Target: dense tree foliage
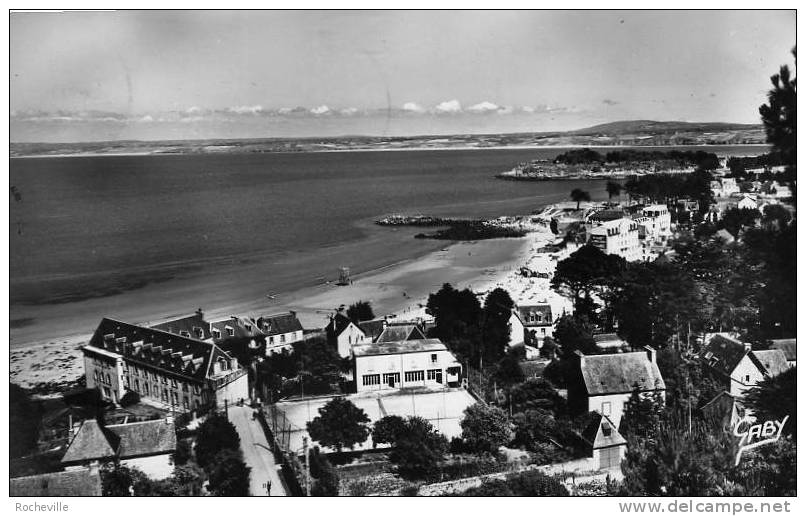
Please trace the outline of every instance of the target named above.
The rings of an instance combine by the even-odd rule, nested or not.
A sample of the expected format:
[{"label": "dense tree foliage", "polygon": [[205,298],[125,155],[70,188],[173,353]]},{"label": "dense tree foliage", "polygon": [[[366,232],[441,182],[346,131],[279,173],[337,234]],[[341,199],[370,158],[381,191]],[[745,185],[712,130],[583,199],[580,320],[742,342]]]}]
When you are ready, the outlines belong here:
[{"label": "dense tree foliage", "polygon": [[578,188],[576,188],[571,191],[570,195],[572,200],[577,203],[577,211],[579,208],[581,202],[589,202],[591,199],[590,193],[586,191],[582,190]]},{"label": "dense tree foliage", "polygon": [[40,404],[32,400],[26,390],[15,384],[9,383],[9,407],[10,419],[9,423],[10,457],[14,458],[23,456],[35,449],[38,440],[41,423],[42,411]]},{"label": "dense tree foliage", "polygon": [[403,430],[393,442],[393,449],[389,459],[397,465],[397,472],[401,477],[412,480],[425,478],[432,472],[443,458],[448,448],[448,441],[444,436],[434,429],[430,422],[418,416],[411,416],[405,420]]},{"label": "dense tree foliage", "polygon": [[586,316],[576,314],[572,315],[567,314],[560,317],[555,324],[554,336],[560,347],[560,356],[565,360],[573,357],[576,351],[580,351],[584,354],[599,354],[599,349],[593,337],[593,326]]},{"label": "dense tree foliage", "polygon": [[346,312],[347,317],[355,324],[362,321],[371,320],[375,318],[370,302],[361,300],[359,300],[349,306]]},{"label": "dense tree foliage", "polygon": [[616,181],[608,180],[605,188],[608,195],[609,200],[614,196],[620,196],[623,189],[623,185]]},{"label": "dense tree foliage", "polygon": [[214,414],[206,418],[202,424],[198,428],[195,447],[195,454],[197,463],[203,468],[207,468],[214,459],[215,455],[223,450],[240,451],[240,438],[234,426],[224,415]]},{"label": "dense tree foliage", "polygon": [[325,455],[321,453],[318,447],[314,447],[310,452],[309,458],[310,472],[313,481],[311,489],[311,495],[319,497],[332,496],[338,496],[339,492],[339,477],[335,467],[330,462]]},{"label": "dense tree foliage", "polygon": [[797,377],[796,368],[791,368],[786,371],[773,377],[766,378],[745,393],[744,403],[757,419],[761,421],[772,420],[780,420],[789,415],[788,420],[784,428],[784,434],[789,435],[796,441],[797,437],[796,426],[797,408],[796,397],[797,389],[796,385]]},{"label": "dense tree foliage", "polygon": [[481,486],[469,489],[463,492],[460,496],[524,496],[528,497],[539,496],[569,496],[568,491],[560,481],[539,471],[533,470],[524,472],[509,474],[505,480],[493,480],[484,482]]},{"label": "dense tree foliage", "polygon": [[552,288],[565,295],[573,301],[576,314],[586,316],[591,319],[595,318],[596,302],[592,299],[592,295],[596,295],[605,304],[604,317],[606,326],[610,323],[609,314],[609,303],[613,294],[613,290],[626,266],[626,260],[616,255],[606,254],[597,247],[590,245],[585,245],[565,259],[559,262],[551,281]]},{"label": "dense tree foliage", "polygon": [[482,322],[481,335],[483,346],[482,357],[484,362],[493,363],[501,359],[504,355],[509,343],[511,330],[509,322],[514,307],[514,303],[507,291],[497,287],[487,295],[482,311]]},{"label": "dense tree foliage", "polygon": [[511,441],[513,434],[512,425],[506,413],[500,408],[477,403],[465,409],[463,418],[461,422],[462,438],[469,449],[479,453],[497,453],[500,447],[505,445]]},{"label": "dense tree foliage", "polygon": [[[768,103],[761,106],[759,111],[767,136],[767,140],[780,155],[785,164],[791,166],[796,166],[797,128],[796,108],[797,104],[796,85],[796,77],[792,76],[788,65],[782,65],[779,73],[772,76],[771,80],[773,87],[768,93]],[[793,48],[792,54],[796,57],[796,52]]]},{"label": "dense tree foliage", "polygon": [[565,400],[550,381],[544,378],[532,378],[511,388],[509,392],[510,406],[513,413],[522,412],[530,410],[543,410],[548,411],[556,416],[567,415],[567,408]]},{"label": "dense tree foliage", "polygon": [[212,461],[207,467],[208,477],[208,490],[215,496],[249,496],[250,469],[244,462],[240,450],[224,449],[216,453]]},{"label": "dense tree foliage", "polygon": [[257,366],[257,373],[258,383],[269,392],[268,396],[272,399],[276,399],[281,396],[288,396],[306,394],[329,394],[334,392],[334,385],[339,384],[342,367],[342,360],[335,348],[328,343],[326,338],[319,336],[292,344],[293,350],[290,354],[286,349],[279,353],[274,353],[262,360]]},{"label": "dense tree foliage", "polygon": [[318,410],[319,415],[307,424],[307,429],[310,437],[321,445],[332,448],[340,453],[344,447],[353,449],[356,444],[363,443],[369,435],[368,423],[371,421],[364,411],[356,406],[346,398],[335,397]]},{"label": "dense tree foliage", "polygon": [[650,395],[643,395],[636,386],[624,406],[624,410],[619,429],[619,433],[626,437],[638,437],[646,439],[656,439],[655,432],[659,429],[664,410],[664,400],[660,392],[656,391]]},{"label": "dense tree foliage", "polygon": [[389,415],[378,420],[373,424],[372,435],[373,445],[382,444],[394,444],[399,438],[405,434],[407,427],[406,421],[403,417],[395,415]]}]

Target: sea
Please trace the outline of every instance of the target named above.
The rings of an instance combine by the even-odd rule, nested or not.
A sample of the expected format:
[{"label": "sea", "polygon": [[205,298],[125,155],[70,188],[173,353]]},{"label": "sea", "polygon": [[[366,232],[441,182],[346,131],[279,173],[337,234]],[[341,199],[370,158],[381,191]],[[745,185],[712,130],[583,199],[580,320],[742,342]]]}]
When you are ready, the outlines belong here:
[{"label": "sea", "polygon": [[[18,329],[47,322],[51,309],[68,318],[70,304],[93,299],[114,298],[113,307],[125,314],[126,294],[150,286],[152,296],[179,295],[176,304],[192,305],[193,290],[171,288],[172,283],[193,275],[200,283],[226,269],[230,282],[238,283],[238,267],[250,268],[249,282],[253,290],[269,293],[291,291],[337,275],[343,265],[357,272],[384,267],[447,244],[413,239],[414,228],[396,230],[375,226],[372,221],[389,214],[479,217],[528,214],[548,204],[568,200],[572,188],[588,190],[594,199],[607,199],[603,181],[564,181],[518,182],[496,179],[494,175],[527,160],[555,157],[567,148],[533,149],[498,149],[107,156],[20,158],[10,159],[10,294],[12,338]],[[766,150],[757,146],[690,147],[727,155],[757,155]],[[237,296],[238,284],[227,290],[218,285],[224,298]]]}]

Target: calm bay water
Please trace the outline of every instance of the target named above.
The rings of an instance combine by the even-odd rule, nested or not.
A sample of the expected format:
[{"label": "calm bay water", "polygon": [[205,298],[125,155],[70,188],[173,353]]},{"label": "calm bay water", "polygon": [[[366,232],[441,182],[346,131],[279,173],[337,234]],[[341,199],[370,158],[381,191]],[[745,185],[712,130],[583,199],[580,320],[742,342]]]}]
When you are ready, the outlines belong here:
[{"label": "calm bay water", "polygon": [[[497,180],[492,176],[526,160],[554,157],[564,149],[498,150],[464,150],[233,155],[120,156],[13,159],[10,164],[10,182],[21,195],[21,200],[10,199],[10,304],[41,304],[81,299],[86,290],[101,294],[125,291],[154,280],[169,280],[187,269],[214,271],[218,264],[231,265],[239,260],[265,262],[267,278],[273,274],[272,263],[286,260],[290,253],[317,253],[326,248],[357,242],[384,228],[374,228],[370,221],[385,214],[395,213],[485,217],[527,213],[549,203],[567,200],[571,188],[587,188],[596,199],[607,198],[602,181],[516,182]],[[392,263],[401,258],[399,245],[374,250],[373,263]],[[760,148],[735,146],[706,148],[720,154],[761,154]],[[323,271],[305,271],[306,276],[322,275]]]}]

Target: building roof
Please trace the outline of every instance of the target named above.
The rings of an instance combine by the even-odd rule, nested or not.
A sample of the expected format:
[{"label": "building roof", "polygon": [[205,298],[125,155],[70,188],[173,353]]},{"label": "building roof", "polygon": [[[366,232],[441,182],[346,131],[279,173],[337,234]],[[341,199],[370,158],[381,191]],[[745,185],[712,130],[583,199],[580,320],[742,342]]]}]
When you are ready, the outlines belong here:
[{"label": "building roof", "polygon": [[134,363],[156,368],[164,371],[198,380],[202,380],[212,376],[211,364],[220,359],[231,360],[230,356],[214,344],[169,333],[158,329],[139,326],[107,318],[103,318],[88,345],[84,347],[85,353],[91,353],[98,349],[119,355]]},{"label": "building roof", "polygon": [[715,235],[720,238],[724,240],[727,243],[732,243],[735,239],[735,238],[730,232],[723,228],[717,231],[716,231]]},{"label": "building roof", "polygon": [[[235,316],[229,318],[224,320],[212,322],[209,324],[213,342],[219,343],[230,338],[243,338],[261,336],[263,335],[257,324],[249,319]],[[214,330],[218,332],[219,337],[216,337]],[[232,329],[232,335],[230,335],[228,329]]]},{"label": "building roof", "polygon": [[359,328],[364,332],[364,334],[374,342],[380,335],[383,331],[387,324],[385,319],[374,319],[376,320],[362,321],[358,323]]},{"label": "building roof", "polygon": [[51,473],[9,479],[9,496],[51,497],[72,496],[102,496],[102,485],[99,469],[87,467]]},{"label": "building roof", "polygon": [[618,220],[625,217],[626,214],[624,210],[620,209],[604,209],[606,210],[601,210],[594,213],[589,216],[589,221],[599,221],[603,222],[606,221]]},{"label": "building roof", "polygon": [[796,339],[792,338],[793,339],[775,339],[771,341],[771,349],[779,349],[784,352],[786,357],[787,361],[796,361]]},{"label": "building roof", "polygon": [[352,349],[353,354],[357,357],[366,356],[389,355],[410,353],[438,351],[447,351],[447,347],[438,339],[419,339],[413,340],[354,345]]},{"label": "building roof", "polygon": [[[327,333],[336,337],[337,337],[347,328],[352,324],[352,321],[341,312],[336,312],[332,317],[326,328]],[[363,332],[360,327],[357,328]]]},{"label": "building roof", "polygon": [[385,328],[375,341],[379,343],[392,342],[411,340],[422,340],[427,338],[416,324],[407,324],[405,325],[390,325]]},{"label": "building roof", "polygon": [[786,356],[782,350],[776,349],[771,349],[769,350],[761,350],[753,351],[752,354],[763,367],[763,371],[767,373],[770,376],[775,376],[785,371],[790,368]]},{"label": "building roof", "polygon": [[302,325],[294,312],[283,313],[260,317],[257,321],[260,328],[266,336],[274,336],[299,331],[303,331]]},{"label": "building roof", "polygon": [[716,334],[710,339],[701,353],[702,359],[712,368],[727,376],[731,374],[742,360],[749,352],[749,348],[743,343],[737,340],[722,334]]},{"label": "building roof", "polygon": [[210,327],[209,323],[204,320],[203,312],[200,310],[193,314],[173,320],[151,326],[152,328],[161,330],[170,333],[182,336],[182,332],[186,332],[191,337],[200,340],[209,340],[211,337]]},{"label": "building roof", "polygon": [[172,419],[161,418],[156,420],[106,426],[106,428],[119,437],[119,458],[126,458],[171,453],[175,451],[177,442],[175,426]]},{"label": "building roof", "polygon": [[70,443],[66,452],[62,459],[62,463],[78,462],[109,459],[116,456],[120,443],[120,438],[115,434],[102,427],[96,420],[91,419],[83,422]]},{"label": "building roof", "polygon": [[96,460],[105,460],[115,457],[122,459],[143,456],[171,453],[176,449],[176,434],[173,420],[160,419],[149,421],[103,426],[93,419],[84,421],[71,442],[62,460],[63,463],[82,462]]},{"label": "building roof", "polygon": [[[524,326],[528,327],[539,326],[552,326],[554,322],[551,305],[547,303],[540,303],[542,304],[530,305],[519,305],[517,309],[519,317]],[[539,315],[540,322],[530,321],[530,314]]]},{"label": "building roof", "polygon": [[650,360],[645,351],[618,354],[596,355],[584,355],[580,357],[580,364],[583,381],[589,395],[600,395],[632,392],[637,386],[640,391],[665,390],[665,384],[656,363]]},{"label": "building roof", "polygon": [[587,423],[582,429],[581,434],[584,440],[591,445],[593,449],[599,449],[626,445],[627,441],[618,431],[616,427],[608,417],[603,415],[598,412],[591,412],[589,418],[582,424]]}]

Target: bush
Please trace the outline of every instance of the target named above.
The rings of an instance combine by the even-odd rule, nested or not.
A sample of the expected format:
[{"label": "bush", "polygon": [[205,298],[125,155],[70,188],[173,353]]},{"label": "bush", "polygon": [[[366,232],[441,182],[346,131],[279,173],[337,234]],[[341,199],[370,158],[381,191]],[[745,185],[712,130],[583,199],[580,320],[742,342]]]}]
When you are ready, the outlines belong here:
[{"label": "bush", "polygon": [[498,449],[512,441],[512,426],[506,413],[499,408],[476,403],[464,410],[465,416],[461,422],[462,432],[462,438],[470,449],[480,453],[497,453]]},{"label": "bush", "polygon": [[140,396],[138,392],[132,391],[127,391],[121,398],[119,402],[121,407],[128,407],[136,404],[140,402]]},{"label": "bush", "polygon": [[249,496],[250,469],[243,461],[240,450],[236,451],[228,449],[224,449],[215,454],[208,468],[208,490],[215,496]]},{"label": "bush", "polygon": [[196,460],[199,465],[206,469],[211,463],[215,455],[224,450],[240,451],[240,439],[234,425],[221,415],[213,414],[206,419],[199,427],[196,441],[195,450]]}]

